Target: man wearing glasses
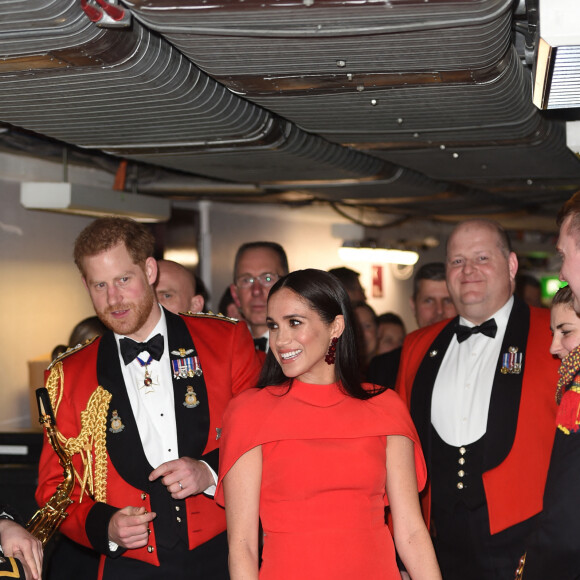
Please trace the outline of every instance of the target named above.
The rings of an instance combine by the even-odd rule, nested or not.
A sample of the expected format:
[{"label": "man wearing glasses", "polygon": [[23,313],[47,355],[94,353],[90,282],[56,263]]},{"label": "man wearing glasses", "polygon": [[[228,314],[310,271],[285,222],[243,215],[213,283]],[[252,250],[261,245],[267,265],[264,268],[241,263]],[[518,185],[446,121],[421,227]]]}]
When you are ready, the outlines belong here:
[{"label": "man wearing glasses", "polygon": [[257,350],[268,351],[268,331],[266,323],[267,307],[267,299],[270,289],[278,279],[289,272],[287,257],[283,247],[277,243],[260,241],[247,243],[240,246],[236,254],[234,266],[234,282],[230,287],[233,298],[248,326],[252,335]]}]

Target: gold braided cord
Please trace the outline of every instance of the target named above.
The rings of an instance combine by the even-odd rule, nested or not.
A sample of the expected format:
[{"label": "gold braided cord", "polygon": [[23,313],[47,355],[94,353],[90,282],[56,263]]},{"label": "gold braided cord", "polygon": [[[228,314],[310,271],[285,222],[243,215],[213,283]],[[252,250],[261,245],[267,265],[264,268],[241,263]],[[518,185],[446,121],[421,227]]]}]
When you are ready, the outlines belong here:
[{"label": "gold braided cord", "polygon": [[[109,404],[113,395],[99,385],[91,395],[85,409],[81,413],[81,430],[77,437],[67,439],[59,431],[58,436],[69,455],[80,453],[84,468],[82,476],[75,469],[75,476],[81,488],[79,503],[82,502],[83,495],[86,491],[95,501],[106,502],[107,472],[106,433]],[[52,368],[46,384],[56,417],[64,390],[64,375],[61,362],[57,362]],[[94,462],[92,457],[94,452]]]},{"label": "gold braided cord", "polygon": [[53,411],[56,417],[63,394],[63,390],[58,387],[63,384],[64,380],[62,362],[57,362],[52,368],[46,383],[46,387],[48,391]]}]

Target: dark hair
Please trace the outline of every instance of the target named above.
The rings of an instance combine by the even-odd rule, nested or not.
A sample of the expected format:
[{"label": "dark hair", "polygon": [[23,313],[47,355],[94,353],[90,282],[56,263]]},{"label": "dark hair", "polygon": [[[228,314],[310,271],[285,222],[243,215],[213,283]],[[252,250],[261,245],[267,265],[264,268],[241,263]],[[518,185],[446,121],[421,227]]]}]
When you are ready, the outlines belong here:
[{"label": "dark hair", "polygon": [[367,302],[363,301],[355,301],[352,305],[353,313],[357,308],[361,308],[367,310],[371,315],[373,323],[374,321],[375,326],[378,326],[378,319],[377,315],[375,311]]},{"label": "dark hair", "polygon": [[405,325],[401,317],[395,313],[391,312],[387,312],[382,314],[377,317],[377,321],[378,325],[385,324],[392,324],[397,325],[401,327],[404,333],[406,333]]},{"label": "dark hair", "polygon": [[238,265],[241,258],[244,253],[249,250],[262,248],[271,250],[276,253],[279,259],[282,271],[282,275],[286,275],[289,271],[288,260],[285,251],[281,245],[275,242],[263,241],[258,241],[254,242],[243,243],[237,250],[234,262],[234,270],[233,274],[235,283],[238,273]]},{"label": "dark hair", "polygon": [[360,283],[359,279],[360,273],[346,267],[336,267],[327,271],[336,277],[343,285],[348,291],[352,291],[357,289]]},{"label": "dark hair", "polygon": [[229,305],[235,302],[232,295],[230,285],[225,290],[219,302],[218,309],[218,313],[226,314]]},{"label": "dark hair", "polygon": [[104,334],[107,330],[107,328],[96,315],[91,317],[85,318],[74,327],[69,338],[68,346],[64,345],[57,345],[53,350],[51,354],[53,360],[68,349],[84,343],[91,338]]},{"label": "dark hair", "polygon": [[412,298],[415,300],[419,291],[419,283],[421,280],[442,281],[446,281],[446,273],[445,264],[442,262],[431,262],[423,265],[418,269],[414,277],[413,284],[413,293]]},{"label": "dark hair", "polygon": [[99,254],[116,246],[123,243],[135,264],[143,266],[147,258],[153,257],[155,246],[155,238],[144,225],[128,218],[112,217],[104,217],[95,220],[81,231],[75,242],[74,251],[74,261],[81,273],[85,274],[82,263],[83,258]]},{"label": "dark hair", "polygon": [[496,221],[484,218],[476,218],[472,219],[466,220],[457,225],[448,237],[446,244],[446,254],[448,249],[449,241],[454,235],[458,228],[469,224],[482,226],[494,231],[498,237],[498,247],[502,253],[507,259],[513,250],[510,238],[505,229]]},{"label": "dark hair", "polygon": [[551,305],[552,307],[556,305],[564,305],[569,307],[573,309],[574,305],[574,295],[569,285],[568,285],[559,289],[553,297]]},{"label": "dark hair", "polygon": [[569,215],[571,216],[571,220],[568,226],[571,234],[573,235],[576,240],[580,239],[580,190],[573,194],[571,198],[566,201],[559,211],[557,216],[556,223],[559,228],[561,228],[563,223]]},{"label": "dark hair", "polygon": [[[276,282],[270,291],[268,301],[281,289],[286,288],[294,292],[308,303],[312,309],[318,313],[324,323],[331,324],[337,316],[342,315],[344,319],[344,330],[336,345],[335,371],[337,380],[344,393],[354,398],[367,399],[381,391],[367,391],[362,387],[359,374],[357,345],[355,337],[355,322],[350,300],[343,285],[335,276],[321,270],[311,269],[305,269],[292,272]],[[292,379],[286,378],[271,349],[267,355],[258,383],[258,387],[288,384],[291,389]]]},{"label": "dark hair", "polygon": [[205,284],[201,278],[197,274],[192,276],[195,286],[195,293],[202,296],[205,304],[209,303],[210,295]]},{"label": "dark hair", "polygon": [[73,347],[79,344],[82,344],[93,337],[102,335],[103,333],[107,331],[107,328],[96,315],[91,317],[85,318],[74,327],[69,338],[69,347]]}]

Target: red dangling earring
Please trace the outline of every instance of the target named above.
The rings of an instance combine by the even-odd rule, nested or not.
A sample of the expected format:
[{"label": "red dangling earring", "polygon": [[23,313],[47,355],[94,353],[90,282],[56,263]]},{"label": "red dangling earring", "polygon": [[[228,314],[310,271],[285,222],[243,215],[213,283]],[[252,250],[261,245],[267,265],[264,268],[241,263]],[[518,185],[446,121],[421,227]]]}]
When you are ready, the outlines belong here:
[{"label": "red dangling earring", "polygon": [[324,360],[329,365],[331,365],[335,363],[336,351],[336,345],[338,341],[338,337],[333,337],[327,353]]}]

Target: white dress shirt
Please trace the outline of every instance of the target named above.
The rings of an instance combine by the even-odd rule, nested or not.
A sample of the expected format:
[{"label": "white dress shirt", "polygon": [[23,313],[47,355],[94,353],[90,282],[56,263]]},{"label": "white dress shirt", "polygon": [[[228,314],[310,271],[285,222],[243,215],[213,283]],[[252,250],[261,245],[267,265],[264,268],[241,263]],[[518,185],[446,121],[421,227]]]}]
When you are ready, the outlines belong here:
[{"label": "white dress shirt", "polygon": [[[145,373],[145,367],[141,366],[136,359],[127,365],[125,365],[120,352],[120,340],[124,337],[115,333],[118,346],[118,353],[125,384],[145,454],[151,465],[156,468],[163,463],[170,460],[178,459],[177,432],[174,405],[173,383],[167,336],[167,326],[164,312],[161,308],[161,316],[156,326],[144,342],[160,333],[164,339],[164,349],[160,361],[152,360],[147,367],[153,383],[150,387],[144,387]],[[143,361],[147,361],[150,353],[144,352],[138,356]]]},{"label": "white dress shirt", "polygon": [[[164,339],[164,350],[159,362],[153,359],[147,367],[152,380],[151,387],[144,387],[145,369],[136,359],[126,366],[121,355],[119,340],[125,337],[115,334],[123,377],[145,455],[152,467],[156,468],[165,462],[179,458],[175,414],[172,372],[168,342],[166,316],[160,305],[161,315],[160,320],[145,341],[160,333]],[[211,496],[215,491],[215,486],[211,486],[203,492]],[[148,361],[149,355],[146,351],[138,356],[143,361]],[[208,466],[217,484],[217,473],[204,461]]]},{"label": "white dress shirt", "polygon": [[[440,437],[448,444],[456,447],[472,443],[480,439],[486,432],[491,393],[501,348],[514,300],[512,296],[504,306],[491,317],[495,319],[497,326],[496,336],[492,338],[480,333],[472,335],[460,344],[454,335],[446,352],[434,384],[431,405],[431,421]],[[476,326],[460,316],[459,323],[471,327]]]},{"label": "white dress shirt", "polygon": [[[172,370],[169,354],[166,317],[162,307],[159,305],[161,316],[156,326],[143,343],[160,333],[164,340],[163,353],[159,361],[153,360],[146,366],[153,383],[149,386],[145,387],[145,368],[136,359],[125,366],[120,349],[120,341],[124,336],[114,333],[117,344],[118,354],[125,385],[145,455],[152,467],[156,468],[165,462],[179,458],[175,415]],[[215,492],[215,484],[203,492],[212,496]],[[150,355],[145,351],[138,356],[143,361],[147,361]],[[118,545],[109,540],[110,551],[117,551]],[[217,475],[207,463],[215,482],[217,484]]]}]

